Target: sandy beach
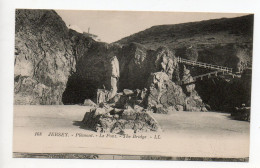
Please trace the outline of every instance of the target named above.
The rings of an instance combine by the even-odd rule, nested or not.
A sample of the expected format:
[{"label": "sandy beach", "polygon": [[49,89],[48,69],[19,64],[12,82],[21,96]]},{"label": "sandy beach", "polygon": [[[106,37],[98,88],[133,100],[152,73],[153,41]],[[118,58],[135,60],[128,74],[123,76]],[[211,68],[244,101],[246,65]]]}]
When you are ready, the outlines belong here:
[{"label": "sandy beach", "polygon": [[108,133],[97,133],[84,127],[80,122],[85,113],[89,111],[91,107],[74,105],[68,106],[35,106],[31,105],[23,106],[14,105],[14,112],[13,147],[13,152],[30,153],[82,153],[105,154],[136,155],[155,155],[177,157],[201,157],[224,158],[245,158],[249,157],[249,122],[232,120],[227,113],[211,112],[176,112],[169,114],[152,114],[154,118],[158,121],[162,129],[162,132],[139,133],[135,134],[131,132],[127,133],[129,135],[115,135]]}]

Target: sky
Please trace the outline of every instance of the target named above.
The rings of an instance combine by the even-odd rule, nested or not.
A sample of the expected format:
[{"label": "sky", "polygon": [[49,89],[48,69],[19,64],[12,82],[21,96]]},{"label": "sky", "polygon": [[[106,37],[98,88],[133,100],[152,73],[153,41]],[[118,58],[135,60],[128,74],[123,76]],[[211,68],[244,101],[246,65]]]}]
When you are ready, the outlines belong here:
[{"label": "sky", "polygon": [[82,33],[83,31],[88,32],[88,28],[90,28],[90,33],[97,35],[100,41],[110,43],[121,39],[122,38],[146,29],[151,27],[155,25],[172,24],[176,24],[181,23],[198,21],[205,20],[220,18],[229,18],[247,15],[246,13],[209,13],[169,12],[153,12],[131,11],[111,11],[71,10],[55,10],[60,15],[67,26],[78,31],[78,32]]}]

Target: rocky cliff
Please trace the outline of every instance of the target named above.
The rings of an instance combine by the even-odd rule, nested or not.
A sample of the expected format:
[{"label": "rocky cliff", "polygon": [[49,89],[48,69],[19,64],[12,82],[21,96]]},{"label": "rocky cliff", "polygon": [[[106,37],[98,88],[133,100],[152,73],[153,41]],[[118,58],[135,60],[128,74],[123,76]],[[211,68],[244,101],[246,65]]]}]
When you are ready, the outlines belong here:
[{"label": "rocky cliff", "polygon": [[[184,109],[190,111],[204,111],[209,108],[208,104],[215,109],[231,103],[238,94],[241,98],[236,104],[246,101],[242,98],[245,94],[247,98],[251,95],[247,95],[251,85],[246,86],[234,95],[233,90],[239,88],[240,84],[246,82],[233,82],[235,85],[230,85],[230,80],[219,78],[196,84],[185,86],[178,86],[179,80],[193,81],[192,76],[205,72],[205,70],[188,66],[187,67],[177,63],[176,56],[180,56],[188,59],[232,67],[237,70],[246,68],[252,64],[252,42],[250,25],[252,16],[243,17],[239,19],[231,19],[232,24],[227,24],[229,20],[225,19],[187,24],[176,25],[172,28],[168,26],[157,26],[112,44],[108,44],[94,41],[93,39],[75,31],[67,28],[65,24],[55,11],[47,10],[16,10],[15,49],[15,87],[14,94],[15,104],[79,104],[83,103],[85,99],[95,99],[97,89],[104,88],[110,91],[111,66],[109,60],[111,56],[116,55],[119,61],[120,69],[119,91],[123,91],[123,89],[148,89],[146,97],[147,98],[146,105],[150,105],[156,108],[161,105],[168,107],[172,106],[178,110]],[[233,97],[226,100],[220,100],[220,94],[223,94],[228,87]],[[157,83],[151,79],[155,77],[159,75],[159,81],[163,74],[167,75],[168,79]],[[161,36],[173,37],[174,41],[166,44],[167,40],[163,40]],[[246,25],[242,26],[236,32],[234,27],[238,28],[238,23],[245,21]],[[233,29],[223,30],[220,25],[229,25]],[[207,44],[198,44],[197,40],[205,41],[207,37]],[[170,92],[165,92],[165,88],[158,88],[158,84],[166,87]],[[172,32],[174,36],[167,36],[167,32]],[[222,44],[220,39],[226,42],[231,42],[228,44]],[[202,25],[204,25],[203,31],[199,31]],[[214,39],[208,40],[214,34]],[[234,20],[236,24],[232,26]]]},{"label": "rocky cliff", "polygon": [[14,97],[15,104],[62,104],[62,95],[65,89],[68,78],[75,69],[76,62],[69,35],[69,31],[65,24],[56,12],[47,10],[20,10],[16,10],[15,42],[15,62],[14,64],[15,68],[14,77],[15,81],[14,92],[15,92]]},{"label": "rocky cliff", "polygon": [[69,104],[82,103],[85,98],[93,97],[96,89],[104,85],[109,87],[108,81],[109,77],[109,63],[107,55],[114,47],[104,43],[99,43],[86,36],[68,28],[56,12],[51,10],[16,10],[15,46],[15,89],[14,104]]},{"label": "rocky cliff", "polygon": [[[166,46],[178,56],[186,59],[233,68],[233,73],[247,71],[247,75],[242,72],[242,78],[231,79],[228,77],[221,77],[200,81],[196,83],[195,89],[202,98],[204,102],[210,105],[212,109],[226,111],[227,107],[241,106],[241,104],[246,104],[250,107],[251,80],[244,80],[243,76],[250,76],[251,72],[246,69],[251,69],[252,65],[253,35],[253,29],[254,15],[247,15],[242,17],[232,18],[225,18],[195,22],[172,25],[162,25],[154,26],[145,30],[124,38],[116,42],[122,45],[126,45],[132,42],[136,42],[141,44],[148,49],[156,50],[158,48],[162,45]],[[210,72],[209,70],[195,67],[193,66],[184,67],[190,71],[191,76],[194,76]],[[181,78],[184,69],[183,65],[180,65],[180,69],[175,70],[177,80]]]},{"label": "rocky cliff", "polygon": [[225,18],[195,22],[171,25],[162,25],[154,26],[145,30],[129,36],[115,42],[124,45],[134,42],[140,43],[149,49],[156,49],[163,45],[176,52],[176,55],[184,58],[187,57],[187,51],[191,46],[199,52],[196,60],[203,62],[226,66],[228,66],[237,70],[241,67],[252,64],[252,53],[253,31],[254,14],[245,16],[234,18]]}]

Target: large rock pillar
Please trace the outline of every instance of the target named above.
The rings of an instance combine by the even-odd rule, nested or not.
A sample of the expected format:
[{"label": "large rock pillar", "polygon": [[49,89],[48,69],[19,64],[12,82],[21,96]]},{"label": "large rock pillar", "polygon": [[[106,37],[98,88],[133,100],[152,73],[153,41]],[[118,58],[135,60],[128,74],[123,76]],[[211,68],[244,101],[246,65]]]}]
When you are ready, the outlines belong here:
[{"label": "large rock pillar", "polygon": [[111,77],[111,91],[110,98],[112,98],[116,95],[117,91],[118,90],[117,85],[120,75],[119,68],[119,64],[118,60],[116,56],[113,56],[111,59],[112,74]]}]

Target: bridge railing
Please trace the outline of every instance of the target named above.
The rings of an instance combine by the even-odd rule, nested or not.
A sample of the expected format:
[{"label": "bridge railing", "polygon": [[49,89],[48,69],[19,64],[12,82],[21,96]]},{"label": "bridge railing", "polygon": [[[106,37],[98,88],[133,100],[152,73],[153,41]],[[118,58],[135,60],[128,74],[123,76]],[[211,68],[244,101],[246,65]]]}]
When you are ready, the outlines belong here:
[{"label": "bridge railing", "polygon": [[215,72],[211,72],[204,74],[192,77],[193,79],[193,81],[186,82],[184,81],[180,81],[176,84],[183,85],[185,85],[194,83],[200,78],[202,81],[203,77],[206,77],[211,78],[213,75],[216,76],[219,74],[217,73],[225,73],[225,71],[213,71]]},{"label": "bridge railing", "polygon": [[177,62],[182,63],[184,63],[190,65],[197,66],[205,68],[214,69],[229,72],[227,73],[232,73],[232,68],[230,68],[222,66],[210,64],[201,62],[194,61],[177,57]]}]

